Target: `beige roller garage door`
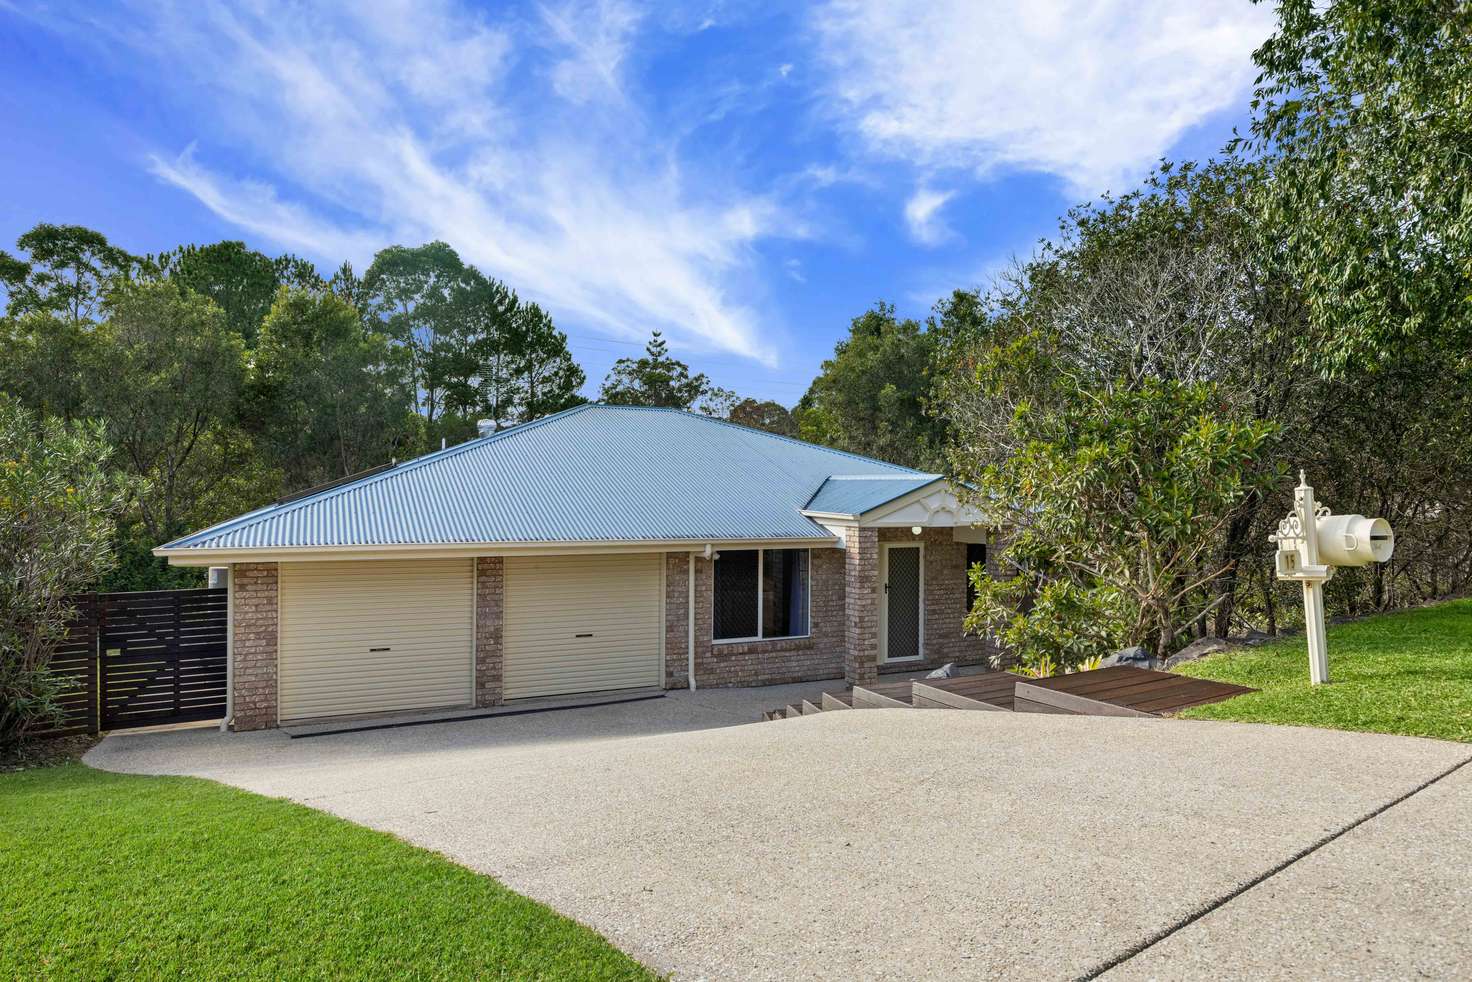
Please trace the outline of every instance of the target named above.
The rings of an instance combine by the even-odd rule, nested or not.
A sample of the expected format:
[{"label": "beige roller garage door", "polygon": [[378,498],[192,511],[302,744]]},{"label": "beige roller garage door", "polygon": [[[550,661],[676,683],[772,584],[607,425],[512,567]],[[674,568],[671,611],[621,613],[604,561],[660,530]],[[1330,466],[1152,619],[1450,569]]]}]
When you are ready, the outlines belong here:
[{"label": "beige roller garage door", "polygon": [[505,595],[503,696],[507,699],[607,690],[661,686],[663,627],[660,554],[651,555],[508,558],[505,564]]},{"label": "beige roller garage door", "polygon": [[284,563],[280,567],[279,708],[282,721],[327,716],[468,705],[473,701],[473,559],[448,560]]}]

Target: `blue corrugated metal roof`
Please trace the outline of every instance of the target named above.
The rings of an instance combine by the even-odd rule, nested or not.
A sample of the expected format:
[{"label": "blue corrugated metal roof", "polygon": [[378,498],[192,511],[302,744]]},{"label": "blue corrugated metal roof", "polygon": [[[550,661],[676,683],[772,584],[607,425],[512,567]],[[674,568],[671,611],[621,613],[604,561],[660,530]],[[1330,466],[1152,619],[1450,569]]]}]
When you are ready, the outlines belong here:
[{"label": "blue corrugated metal roof", "polygon": [[859,515],[941,479],[939,475],[910,473],[880,476],[841,474],[830,476],[803,509],[809,512],[840,515]]},{"label": "blue corrugated metal roof", "polygon": [[665,540],[826,539],[831,534],[799,513],[831,474],[922,477],[912,470],[676,410],[587,405],[409,461],[391,469],[293,501],[266,507],[172,542],[163,549],[233,549],[436,544]]}]

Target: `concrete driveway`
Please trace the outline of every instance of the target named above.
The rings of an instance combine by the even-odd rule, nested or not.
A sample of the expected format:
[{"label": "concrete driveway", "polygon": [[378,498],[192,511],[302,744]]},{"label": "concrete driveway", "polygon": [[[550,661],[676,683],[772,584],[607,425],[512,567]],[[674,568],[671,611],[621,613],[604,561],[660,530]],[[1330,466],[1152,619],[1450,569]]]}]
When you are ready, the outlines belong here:
[{"label": "concrete driveway", "polygon": [[193,775],[292,799],[431,848],[585,922],[643,961],[680,978],[1078,977],[1109,968],[1108,977],[1465,977],[1472,973],[1472,766],[1446,773],[1472,756],[1472,747],[1428,740],[1239,724],[908,710],[846,711],[767,723],[748,723],[759,710],[817,690],[811,686],[673,694],[663,700],[564,712],[291,740],[277,732],[233,735],[194,731],[109,737],[86,760],[108,770]]}]

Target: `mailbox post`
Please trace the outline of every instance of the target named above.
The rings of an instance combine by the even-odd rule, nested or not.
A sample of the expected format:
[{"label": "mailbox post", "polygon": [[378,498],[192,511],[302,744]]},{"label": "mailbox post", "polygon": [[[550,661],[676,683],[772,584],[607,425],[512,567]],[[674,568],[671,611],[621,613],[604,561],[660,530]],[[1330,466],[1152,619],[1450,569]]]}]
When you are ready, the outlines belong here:
[{"label": "mailbox post", "polygon": [[1393,532],[1384,518],[1369,518],[1359,515],[1332,515],[1325,506],[1316,503],[1313,489],[1300,471],[1300,484],[1295,490],[1293,510],[1279,523],[1277,532],[1268,538],[1277,544],[1276,571],[1278,579],[1300,581],[1303,585],[1306,632],[1312,685],[1329,682],[1324,619],[1323,584],[1333,577],[1336,566],[1357,567],[1390,560],[1394,548]]}]

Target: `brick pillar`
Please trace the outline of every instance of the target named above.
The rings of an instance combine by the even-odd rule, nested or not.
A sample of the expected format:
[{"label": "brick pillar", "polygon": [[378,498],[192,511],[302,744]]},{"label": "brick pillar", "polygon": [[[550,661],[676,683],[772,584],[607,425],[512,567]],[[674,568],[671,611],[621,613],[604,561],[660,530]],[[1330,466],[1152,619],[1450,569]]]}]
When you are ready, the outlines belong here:
[{"label": "brick pillar", "polygon": [[872,682],[877,676],[878,627],[877,588],[878,544],[877,529],[850,527],[845,530],[845,607],[846,621],[845,644],[845,680],[851,685]]},{"label": "brick pillar", "polygon": [[232,629],[232,692],[233,729],[237,731],[257,730],[276,726],[278,721],[277,688],[279,605],[278,566],[274,563],[240,563],[233,566],[230,578]]},{"label": "brick pillar", "polygon": [[504,559],[500,557],[479,557],[476,561],[475,703],[478,708],[501,705],[503,698]]},{"label": "brick pillar", "polygon": [[670,552],[665,554],[665,626],[664,667],[665,687],[670,690],[688,687],[688,644],[689,566],[691,559],[688,553]]},{"label": "brick pillar", "polygon": [[715,684],[716,668],[712,638],[713,632],[713,589],[714,561],[697,554],[690,557],[695,569],[695,669],[697,688],[703,684]]}]

